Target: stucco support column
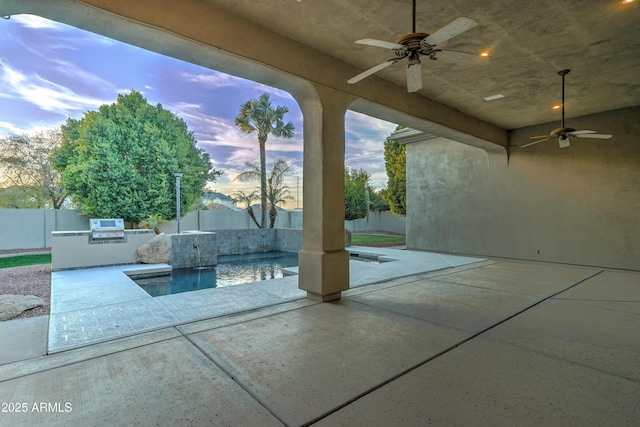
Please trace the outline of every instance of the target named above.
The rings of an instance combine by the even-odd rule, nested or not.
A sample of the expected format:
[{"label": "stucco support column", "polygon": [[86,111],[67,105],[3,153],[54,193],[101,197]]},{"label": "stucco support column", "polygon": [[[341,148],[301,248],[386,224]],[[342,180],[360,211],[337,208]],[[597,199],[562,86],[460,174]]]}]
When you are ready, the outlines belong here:
[{"label": "stucco support column", "polygon": [[344,246],[344,173],[345,137],[344,122],[346,110],[354,99],[337,91],[316,86],[317,98],[307,97],[301,102],[304,120],[303,242],[302,249],[299,253],[299,288],[307,291],[308,298],[321,301],[330,301],[340,299],[341,292],[349,288],[349,255]]}]

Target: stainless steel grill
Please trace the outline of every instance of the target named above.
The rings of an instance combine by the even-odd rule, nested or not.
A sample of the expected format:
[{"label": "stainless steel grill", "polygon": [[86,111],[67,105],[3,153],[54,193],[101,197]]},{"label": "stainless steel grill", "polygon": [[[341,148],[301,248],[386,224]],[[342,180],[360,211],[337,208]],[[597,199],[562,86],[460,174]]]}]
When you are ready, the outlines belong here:
[{"label": "stainless steel grill", "polygon": [[121,241],[125,239],[124,224],[123,219],[90,219],[91,239],[93,241]]}]

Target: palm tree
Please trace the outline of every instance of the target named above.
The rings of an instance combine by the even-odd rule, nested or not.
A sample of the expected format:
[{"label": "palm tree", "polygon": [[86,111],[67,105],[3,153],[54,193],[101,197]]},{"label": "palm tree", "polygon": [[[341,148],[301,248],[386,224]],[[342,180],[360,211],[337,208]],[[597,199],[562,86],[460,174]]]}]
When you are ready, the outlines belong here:
[{"label": "palm tree", "polygon": [[247,211],[251,218],[258,228],[261,228],[256,218],[252,208],[252,204],[254,201],[260,199],[256,191],[246,195],[243,191],[238,191],[234,196],[233,200],[237,203],[244,203]]},{"label": "palm tree", "polygon": [[[275,222],[277,215],[276,205],[294,198],[289,193],[289,187],[283,183],[286,174],[290,168],[284,159],[277,159],[274,163],[267,179],[266,196],[269,206],[270,228],[274,227]],[[238,175],[234,180],[247,181],[257,180],[261,175],[261,170],[258,164],[254,162],[244,162],[248,169],[244,172]],[[263,214],[267,210],[263,208],[262,210]]]},{"label": "palm tree", "polygon": [[289,167],[283,159],[278,159],[274,164],[268,179],[267,194],[267,199],[269,203],[270,228],[274,227],[277,214],[276,206],[280,203],[284,203],[288,200],[292,200],[293,198],[290,194],[288,186],[284,184],[284,178],[289,169]]},{"label": "palm tree", "polygon": [[260,154],[260,176],[261,214],[261,228],[266,228],[267,192],[266,159],[266,152],[265,145],[270,133],[276,137],[289,138],[293,136],[295,129],[291,122],[284,123],[284,115],[288,112],[288,108],[284,106],[277,106],[274,108],[267,93],[263,93],[258,99],[252,99],[242,104],[240,108],[240,112],[234,121],[242,132],[249,134],[257,132]]}]

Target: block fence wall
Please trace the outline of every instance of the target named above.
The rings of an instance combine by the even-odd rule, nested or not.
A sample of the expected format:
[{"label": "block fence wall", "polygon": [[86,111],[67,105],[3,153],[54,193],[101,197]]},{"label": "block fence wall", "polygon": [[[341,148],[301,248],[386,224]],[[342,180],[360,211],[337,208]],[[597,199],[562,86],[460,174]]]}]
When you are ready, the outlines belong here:
[{"label": "block fence wall", "polygon": [[[81,215],[79,211],[64,209],[60,210],[46,209],[0,209],[0,250],[29,249],[42,249],[51,247],[51,238],[52,232],[68,231],[89,231],[89,218]],[[258,229],[245,211],[200,211],[191,211],[180,220],[181,231],[192,230],[206,231],[229,230],[245,230]],[[352,221],[345,221],[345,228],[353,232],[363,232],[375,230],[405,234],[405,218],[396,216],[388,212],[370,212],[369,218]],[[276,221],[275,228],[282,229],[302,229],[302,211],[280,211]],[[163,233],[172,234],[177,232],[177,221],[173,220],[165,224],[160,224],[159,228]]]}]

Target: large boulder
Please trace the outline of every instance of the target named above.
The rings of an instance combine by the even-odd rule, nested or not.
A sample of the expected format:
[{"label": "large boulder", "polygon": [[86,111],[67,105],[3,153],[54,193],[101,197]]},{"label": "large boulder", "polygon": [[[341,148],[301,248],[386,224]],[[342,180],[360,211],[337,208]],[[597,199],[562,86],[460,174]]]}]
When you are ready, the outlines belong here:
[{"label": "large boulder", "polygon": [[172,241],[171,236],[164,233],[161,233],[142,245],[137,250],[137,256],[140,263],[151,264],[168,263],[171,256]]},{"label": "large boulder", "polygon": [[7,294],[3,295],[0,295],[0,321],[7,320],[17,316],[27,310],[44,305],[43,299],[33,295],[20,295]]}]

